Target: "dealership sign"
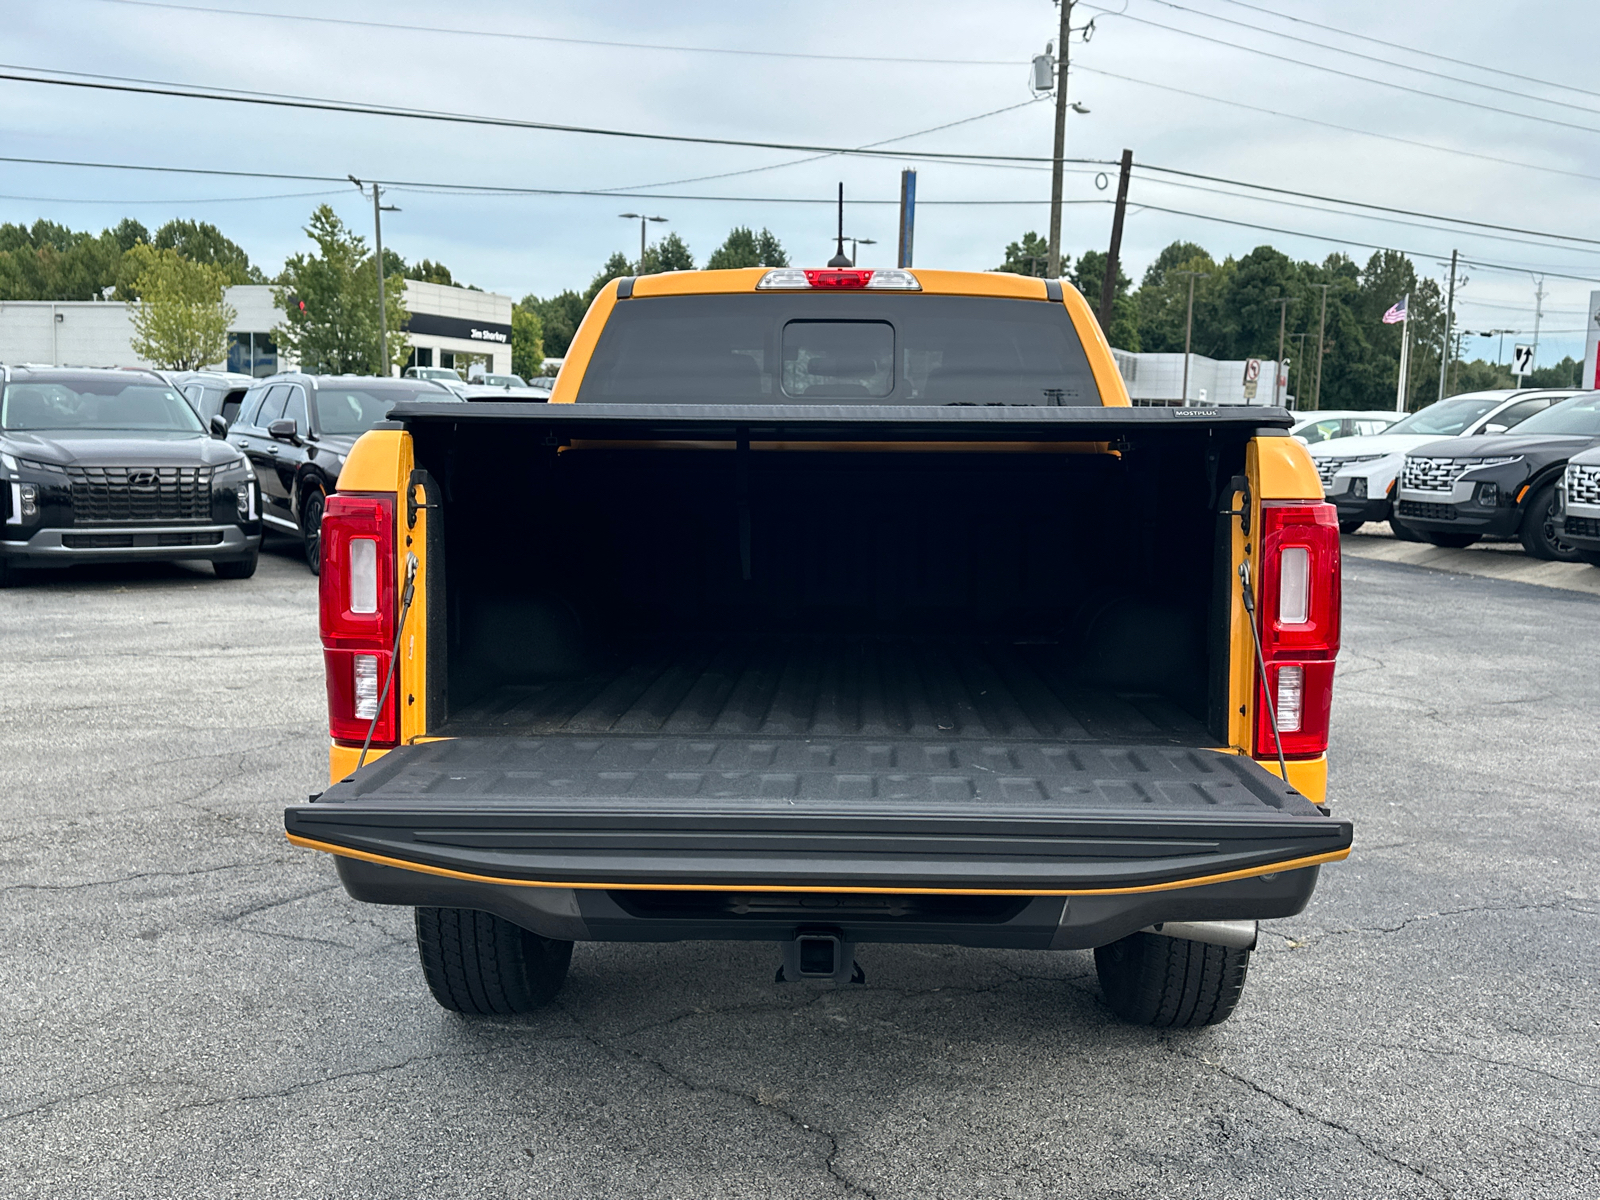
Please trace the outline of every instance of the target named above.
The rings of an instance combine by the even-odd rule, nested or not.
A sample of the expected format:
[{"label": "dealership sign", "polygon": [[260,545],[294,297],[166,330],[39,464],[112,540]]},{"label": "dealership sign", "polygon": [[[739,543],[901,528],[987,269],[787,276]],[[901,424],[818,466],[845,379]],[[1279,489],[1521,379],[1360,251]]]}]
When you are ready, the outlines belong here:
[{"label": "dealership sign", "polygon": [[421,335],[500,344],[509,344],[511,340],[511,325],[424,313],[411,313],[405,328],[408,333]]}]

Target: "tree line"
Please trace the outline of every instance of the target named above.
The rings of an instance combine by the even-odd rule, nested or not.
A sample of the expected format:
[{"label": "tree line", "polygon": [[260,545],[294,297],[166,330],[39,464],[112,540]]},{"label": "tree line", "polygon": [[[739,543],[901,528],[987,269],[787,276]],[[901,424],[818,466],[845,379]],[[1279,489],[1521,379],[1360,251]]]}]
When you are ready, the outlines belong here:
[{"label": "tree line", "polygon": [[[1308,407],[1315,394],[1319,322],[1324,344],[1318,407],[1325,409],[1393,409],[1403,325],[1382,323],[1382,315],[1408,293],[1412,341],[1408,377],[1408,408],[1414,410],[1438,398],[1445,322],[1445,298],[1437,281],[1419,277],[1410,259],[1397,251],[1375,251],[1363,266],[1339,252],[1320,262],[1297,261],[1268,245],[1219,262],[1199,244],[1177,240],[1162,250],[1135,288],[1119,267],[1109,338],[1115,348],[1133,351],[1183,353],[1190,278],[1194,271],[1192,352],[1218,360],[1278,357],[1281,298],[1288,298],[1283,352],[1290,361],[1290,392]],[[1444,394],[1516,385],[1508,366],[1461,358],[1457,336]],[[999,270],[1043,276],[1047,246],[1039,235],[1031,232],[1007,246]],[[1098,307],[1107,260],[1104,252],[1089,249],[1072,266],[1064,256],[1063,272]],[[1527,386],[1576,387],[1582,364],[1570,357],[1534,372],[1524,381]],[[1457,280],[1458,334],[1460,294],[1466,277]]]}]

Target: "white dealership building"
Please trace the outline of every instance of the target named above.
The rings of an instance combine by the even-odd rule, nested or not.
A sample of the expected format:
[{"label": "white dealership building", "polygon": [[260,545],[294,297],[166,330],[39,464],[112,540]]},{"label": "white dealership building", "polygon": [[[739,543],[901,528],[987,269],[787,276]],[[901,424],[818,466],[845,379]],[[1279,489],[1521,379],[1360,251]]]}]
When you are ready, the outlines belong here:
[{"label": "white dealership building", "polygon": [[[118,302],[72,301],[0,301],[0,363],[103,367],[151,366],[132,351],[131,305]],[[497,294],[408,280],[405,292],[412,363],[460,368],[479,361],[491,372],[510,373],[512,298]],[[262,377],[298,365],[277,348],[271,331],[283,321],[269,286],[240,286],[227,289],[225,302],[237,312],[230,328],[227,359],[213,366]]]}]

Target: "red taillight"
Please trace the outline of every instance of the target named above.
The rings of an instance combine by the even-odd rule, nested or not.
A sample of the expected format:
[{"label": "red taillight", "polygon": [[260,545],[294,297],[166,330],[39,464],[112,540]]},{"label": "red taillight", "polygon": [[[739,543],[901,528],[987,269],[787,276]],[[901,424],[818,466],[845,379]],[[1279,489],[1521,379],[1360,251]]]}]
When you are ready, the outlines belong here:
[{"label": "red taillight", "polygon": [[805,269],[804,274],[809,285],[814,289],[866,289],[874,273],[872,269],[831,269]]},{"label": "red taillight", "polygon": [[330,735],[335,739],[361,743],[372,728],[372,745],[391,746],[399,741],[395,688],[380,712],[378,701],[392,656],[396,605],[393,496],[336,493],[328,498],[321,529],[320,620],[328,695]]},{"label": "red taillight", "polygon": [[1279,751],[1267,701],[1269,688],[1277,713],[1284,757],[1316,757],[1327,748],[1333,673],[1340,640],[1341,580],[1340,546],[1335,506],[1321,501],[1264,501],[1261,508],[1260,561],[1261,587],[1257,611],[1267,678],[1257,681],[1255,753],[1259,758],[1274,759]]}]

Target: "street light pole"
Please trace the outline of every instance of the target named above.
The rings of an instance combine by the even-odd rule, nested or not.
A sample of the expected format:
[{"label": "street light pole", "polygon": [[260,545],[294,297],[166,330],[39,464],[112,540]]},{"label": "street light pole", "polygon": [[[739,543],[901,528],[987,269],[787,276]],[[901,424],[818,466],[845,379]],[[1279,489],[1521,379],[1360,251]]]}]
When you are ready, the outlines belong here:
[{"label": "street light pole", "polygon": [[665,217],[631,213],[618,214],[621,219],[636,219],[640,221],[640,252],[636,270],[638,274],[643,274],[644,260],[646,248],[646,233],[647,223],[653,222],[664,223],[669,220]]},{"label": "street light pole", "polygon": [[876,244],[875,239],[851,237],[852,244],[851,259],[850,264],[852,268],[856,266],[857,262],[858,246],[863,244],[868,245]]},{"label": "street light pole", "polygon": [[1446,396],[1448,371],[1452,356],[1451,338],[1453,326],[1453,300],[1456,282],[1458,251],[1453,249],[1451,258],[1446,317],[1438,394],[1438,400],[1442,401]]},{"label": "street light pole", "polygon": [[1059,53],[1052,167],[1052,181],[1047,274],[1049,278],[1059,278],[1061,273],[1061,229],[1066,116],[1068,105],[1067,92],[1072,0],[1058,0],[1060,7]]},{"label": "street light pole", "polygon": [[1274,301],[1280,305],[1280,330],[1278,344],[1278,352],[1274,375],[1274,405],[1277,406],[1280,399],[1280,394],[1283,356],[1286,328],[1286,311],[1288,305],[1297,301],[1296,297],[1279,297]]},{"label": "street light pole", "polygon": [[1198,271],[1179,271],[1171,273],[1182,276],[1187,276],[1189,280],[1187,308],[1181,404],[1186,407],[1188,399],[1188,384],[1191,348],[1193,300],[1194,296],[1195,278],[1206,273]]}]

